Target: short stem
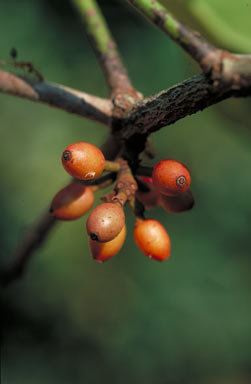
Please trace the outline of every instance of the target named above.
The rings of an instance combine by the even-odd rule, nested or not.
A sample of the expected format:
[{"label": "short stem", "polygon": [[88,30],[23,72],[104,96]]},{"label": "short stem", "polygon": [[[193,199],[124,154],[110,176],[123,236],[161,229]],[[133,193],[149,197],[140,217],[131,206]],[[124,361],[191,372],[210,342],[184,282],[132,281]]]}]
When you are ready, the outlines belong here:
[{"label": "short stem", "polygon": [[85,180],[73,179],[73,180],[88,186],[97,186],[104,185],[106,182],[113,183],[116,178],[116,174],[115,172],[111,172],[113,173],[106,174],[96,179],[89,180]]},{"label": "short stem", "polygon": [[120,164],[118,162],[112,161],[106,161],[105,167],[104,170],[107,171],[112,172],[116,172],[120,171]]}]

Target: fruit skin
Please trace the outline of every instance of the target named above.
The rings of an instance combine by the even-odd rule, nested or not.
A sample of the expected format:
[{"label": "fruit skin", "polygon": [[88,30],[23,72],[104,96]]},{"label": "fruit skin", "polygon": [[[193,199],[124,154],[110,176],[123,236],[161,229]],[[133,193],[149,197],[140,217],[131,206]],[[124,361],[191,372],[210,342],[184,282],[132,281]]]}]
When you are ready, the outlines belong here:
[{"label": "fruit skin", "polygon": [[144,205],[144,207],[149,209],[154,208],[159,205],[160,197],[159,199],[159,194],[153,184],[152,178],[148,177],[145,177],[141,176],[143,177],[138,177],[139,181],[139,189],[137,190],[135,195],[138,200]]},{"label": "fruit skin", "polygon": [[78,142],[70,145],[65,149],[62,155],[62,163],[65,170],[73,177],[80,180],[88,180],[93,179],[99,176],[103,172],[105,165],[105,159],[103,154],[100,149],[93,145],[89,143],[82,142]]},{"label": "fruit skin", "polygon": [[160,198],[160,204],[163,208],[166,211],[170,213],[181,213],[190,210],[194,205],[194,198],[191,189],[188,189],[188,190],[176,196],[169,196],[161,194],[159,194]]},{"label": "fruit skin", "polygon": [[112,203],[103,203],[95,208],[89,216],[87,220],[86,226],[88,235],[95,241],[104,242],[110,241],[114,239],[121,231],[125,223],[125,217],[123,209],[119,205]]},{"label": "fruit skin", "polygon": [[123,245],[126,235],[126,226],[124,225],[122,229],[118,235],[112,240],[104,243],[99,242],[92,240],[89,236],[89,244],[91,252],[92,255],[94,259],[100,262],[103,262],[111,258],[117,254],[119,252]]},{"label": "fruit skin", "polygon": [[85,186],[78,182],[73,182],[64,188],[59,191],[55,196],[52,201],[50,211],[53,216],[60,220],[73,220],[78,218],[84,215],[92,206],[94,202],[94,194],[91,187]]},{"label": "fruit skin", "polygon": [[161,262],[167,259],[170,255],[170,251],[171,245],[169,236],[164,227],[156,220],[151,219],[147,219],[140,222],[136,224],[134,231],[134,238],[137,245],[142,252],[147,256]]},{"label": "fruit skin", "polygon": [[165,195],[171,196],[175,196],[186,191],[189,187],[191,182],[191,176],[189,171],[187,167],[179,161],[170,159],[166,159],[159,162],[155,167],[152,174],[153,182],[155,186],[159,192]]}]

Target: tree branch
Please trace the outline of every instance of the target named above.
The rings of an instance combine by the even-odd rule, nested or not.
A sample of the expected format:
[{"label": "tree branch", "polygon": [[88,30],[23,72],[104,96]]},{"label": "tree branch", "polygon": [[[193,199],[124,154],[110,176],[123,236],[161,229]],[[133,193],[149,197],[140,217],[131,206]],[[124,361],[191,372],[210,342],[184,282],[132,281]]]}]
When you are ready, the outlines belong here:
[{"label": "tree branch", "polygon": [[105,20],[95,0],[72,0],[80,14],[92,46],[99,60],[107,81],[111,94],[117,89],[133,89],[132,85],[128,77],[127,72],[123,64],[116,46]]},{"label": "tree branch", "polygon": [[46,240],[48,235],[53,227],[57,221],[47,210],[46,213],[40,217],[36,223],[31,227],[27,231],[21,241],[21,242],[10,258],[9,264],[6,268],[1,271],[0,279],[1,285],[6,285],[17,278],[21,277],[30,258],[35,250]]},{"label": "tree branch", "polygon": [[217,51],[216,48],[211,45],[205,40],[201,37],[199,33],[192,30],[187,26],[182,23],[178,20],[161,4],[156,0],[127,0],[149,20],[153,23],[162,31],[167,34],[170,38],[181,46],[193,59],[197,61],[203,70],[203,71],[208,72],[208,68],[205,66],[205,62],[204,58],[207,57],[208,53],[213,51]]},{"label": "tree branch", "polygon": [[31,100],[37,102],[45,103],[51,106],[56,107],[65,111],[71,113],[108,125],[112,108],[112,104],[108,99],[104,99],[57,84],[45,82],[41,82],[29,78],[25,78],[2,70],[0,70],[0,92],[10,94]]},{"label": "tree branch", "polygon": [[161,4],[156,0],[127,0],[133,5],[148,19],[156,25],[161,30],[182,47],[194,60],[198,62],[204,73],[212,78],[220,81],[236,83],[238,88],[240,88],[245,85],[247,78],[250,86],[251,66],[251,55],[244,55],[232,54],[227,51],[219,49],[210,44],[197,32],[192,30],[178,20]]},{"label": "tree branch", "polygon": [[[248,77],[246,72],[246,76],[239,77],[239,82],[234,82],[212,81],[203,74],[197,75],[155,95],[140,102],[133,110],[128,112],[127,118],[123,119],[117,121],[114,132],[116,136],[124,140],[128,140],[138,135],[146,136],[187,116],[193,114],[221,101],[230,97],[242,97],[251,96],[251,72]],[[228,71],[228,78],[230,78],[230,71]],[[251,66],[248,68],[250,72]]]}]

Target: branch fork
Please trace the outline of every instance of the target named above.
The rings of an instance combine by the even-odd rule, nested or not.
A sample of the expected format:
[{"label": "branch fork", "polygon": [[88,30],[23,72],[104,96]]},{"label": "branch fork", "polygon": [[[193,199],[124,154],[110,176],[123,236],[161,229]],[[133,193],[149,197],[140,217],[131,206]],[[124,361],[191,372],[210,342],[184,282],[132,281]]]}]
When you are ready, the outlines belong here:
[{"label": "branch fork", "polygon": [[122,208],[126,203],[128,201],[134,196],[138,188],[137,182],[133,176],[130,168],[126,160],[121,159],[116,160],[120,165],[120,169],[117,175],[117,180],[112,191],[105,196],[102,197],[102,200],[108,202],[112,202],[120,204]]}]

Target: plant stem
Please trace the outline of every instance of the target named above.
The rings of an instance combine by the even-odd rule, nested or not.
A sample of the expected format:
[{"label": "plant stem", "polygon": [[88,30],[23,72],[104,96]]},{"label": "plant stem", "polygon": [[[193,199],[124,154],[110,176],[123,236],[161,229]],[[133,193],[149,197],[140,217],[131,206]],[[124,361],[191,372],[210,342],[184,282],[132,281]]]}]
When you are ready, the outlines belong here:
[{"label": "plant stem", "polygon": [[120,164],[118,162],[114,161],[110,161],[106,160],[105,166],[104,170],[110,172],[119,172],[121,168]]},{"label": "plant stem", "polygon": [[104,18],[95,0],[72,0],[77,9],[84,23],[89,38],[93,48],[99,60],[107,81],[111,94],[117,89],[133,89],[132,85],[128,77],[127,72],[123,64],[114,41]]},{"label": "plant stem", "polygon": [[6,285],[15,280],[21,277],[34,251],[41,246],[44,241],[46,240],[48,235],[52,229],[55,225],[57,221],[47,210],[46,213],[40,217],[36,223],[31,227],[27,231],[22,239],[20,243],[10,258],[10,264],[3,270],[1,272],[0,280],[2,285]]},{"label": "plant stem", "polygon": [[135,193],[138,188],[137,183],[132,173],[130,168],[125,160],[121,159],[117,160],[120,164],[120,170],[117,175],[117,179],[116,183],[114,187],[114,196],[112,197],[112,201],[115,202],[119,202],[122,206],[135,195]]},{"label": "plant stem", "polygon": [[28,99],[32,101],[43,103],[53,107],[56,107],[70,113],[76,114],[83,117],[108,125],[110,119],[112,108],[111,100],[105,99],[66,87],[62,85],[45,82],[36,81],[32,79],[23,77],[1,70],[0,71],[0,92],[6,93]]},{"label": "plant stem", "polygon": [[160,3],[156,0],[127,0],[148,19],[158,27],[162,31],[167,34],[170,38],[180,45],[183,49],[191,55],[193,59],[197,61],[204,71],[206,69],[203,59],[212,51],[215,51],[216,49],[204,40],[198,33],[193,31],[188,27],[183,24],[179,21]]}]

